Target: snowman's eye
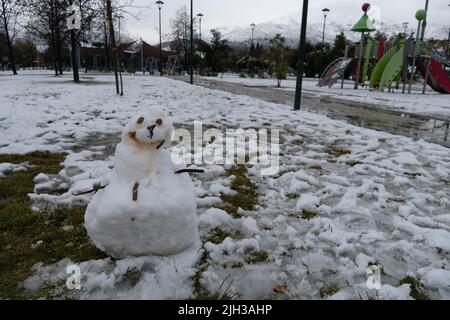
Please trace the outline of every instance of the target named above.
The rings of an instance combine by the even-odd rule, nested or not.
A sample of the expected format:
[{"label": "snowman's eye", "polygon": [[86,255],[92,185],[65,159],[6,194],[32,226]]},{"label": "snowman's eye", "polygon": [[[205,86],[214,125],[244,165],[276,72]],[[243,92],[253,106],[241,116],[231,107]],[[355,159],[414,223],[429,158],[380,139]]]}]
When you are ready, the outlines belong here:
[{"label": "snowman's eye", "polygon": [[160,126],[160,124],[161,126],[163,122],[162,119],[158,119],[157,121],[156,119],[156,124]]},{"label": "snowman's eye", "polygon": [[145,117],[140,117],[137,122],[138,125],[139,123],[139,125],[143,123],[145,119],[143,118]]}]

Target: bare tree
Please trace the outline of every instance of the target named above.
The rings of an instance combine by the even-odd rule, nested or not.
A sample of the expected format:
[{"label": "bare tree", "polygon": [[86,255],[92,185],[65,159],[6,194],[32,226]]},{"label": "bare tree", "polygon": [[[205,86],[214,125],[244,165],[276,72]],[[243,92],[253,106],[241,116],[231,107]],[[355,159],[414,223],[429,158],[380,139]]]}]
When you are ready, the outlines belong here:
[{"label": "bare tree", "polygon": [[[177,11],[174,18],[171,21],[171,27],[172,31],[171,36],[171,49],[176,51],[178,54],[182,53],[184,57],[184,63],[186,67],[188,64],[188,54],[190,47],[190,14],[186,6],[184,6]],[[194,27],[194,40],[196,37],[196,33],[197,27]],[[196,24],[196,20],[194,17],[194,24]]]},{"label": "bare tree", "polygon": [[52,61],[56,76],[63,74],[63,55],[62,50],[67,44],[68,35],[66,25],[67,12],[68,2],[63,0],[29,0],[27,6],[27,12],[30,19],[26,27],[30,33],[47,42],[49,48],[52,56]]},{"label": "bare tree", "polygon": [[1,71],[4,71],[3,52],[3,49],[6,45],[6,37],[3,32],[0,32],[0,65]]},{"label": "bare tree", "polygon": [[[29,32],[46,42],[51,53],[56,76],[63,74],[63,63],[64,57],[63,50],[68,47],[70,38],[72,49],[72,57],[73,67],[78,65],[79,56],[77,49],[82,35],[88,33],[95,21],[99,16],[104,17],[102,4],[103,0],[29,0],[27,3],[27,12],[29,17],[29,21],[27,25]],[[67,29],[67,19],[72,14],[68,9],[73,2],[80,6],[81,20],[81,30],[72,32]],[[74,73],[74,80],[76,81],[76,73]]]},{"label": "bare tree", "polygon": [[14,49],[14,38],[16,37],[18,29],[17,28],[18,23],[18,19],[21,13],[21,1],[17,0],[0,0],[0,26],[5,35],[8,51],[9,61],[13,74],[17,75],[15,60]]}]

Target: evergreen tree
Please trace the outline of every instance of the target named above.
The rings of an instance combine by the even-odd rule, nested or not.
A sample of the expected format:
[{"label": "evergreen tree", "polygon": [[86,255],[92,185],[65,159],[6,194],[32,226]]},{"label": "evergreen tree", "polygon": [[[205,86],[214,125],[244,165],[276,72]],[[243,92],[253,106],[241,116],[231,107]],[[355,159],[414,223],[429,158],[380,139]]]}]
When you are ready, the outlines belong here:
[{"label": "evergreen tree", "polygon": [[15,42],[14,47],[16,54],[16,60],[19,65],[23,67],[33,67],[34,63],[37,59],[39,54],[35,44],[31,40],[27,39],[17,39]]},{"label": "evergreen tree", "polygon": [[208,64],[211,68],[213,72],[225,72],[229,60],[231,49],[228,44],[228,40],[222,38],[221,32],[215,29],[211,30],[212,38],[209,47],[205,50],[206,54],[206,60]]},{"label": "evergreen tree", "polygon": [[340,34],[336,36],[334,43],[334,45],[332,51],[333,60],[336,59],[343,57],[344,57],[345,53],[346,43],[347,45],[347,39],[344,33],[342,31]]},{"label": "evergreen tree", "polygon": [[281,80],[286,79],[288,68],[288,59],[287,61],[289,49],[285,46],[286,39],[279,34],[277,34],[274,38],[270,40],[271,45],[269,49],[269,60],[271,64],[271,68],[272,74],[276,75],[277,81],[277,87],[281,87]]}]

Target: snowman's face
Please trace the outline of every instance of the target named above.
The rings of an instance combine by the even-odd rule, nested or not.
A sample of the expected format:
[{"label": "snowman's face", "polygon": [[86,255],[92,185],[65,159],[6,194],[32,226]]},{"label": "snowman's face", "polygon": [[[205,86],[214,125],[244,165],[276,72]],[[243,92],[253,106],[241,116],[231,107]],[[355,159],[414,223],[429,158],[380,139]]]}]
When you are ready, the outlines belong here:
[{"label": "snowman's face", "polygon": [[164,144],[170,144],[171,136],[173,129],[173,124],[164,112],[160,111],[152,111],[133,117],[126,130],[128,137],[134,141],[144,145],[160,147]]}]

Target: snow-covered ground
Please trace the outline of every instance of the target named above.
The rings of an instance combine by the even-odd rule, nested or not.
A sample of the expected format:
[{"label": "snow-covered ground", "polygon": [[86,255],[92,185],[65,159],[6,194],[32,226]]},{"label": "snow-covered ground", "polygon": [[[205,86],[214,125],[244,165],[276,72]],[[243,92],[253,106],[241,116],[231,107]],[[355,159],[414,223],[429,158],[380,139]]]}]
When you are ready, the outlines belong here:
[{"label": "snow-covered ground", "polygon": [[[261,176],[255,168],[249,167],[249,177],[256,186],[259,197],[254,211],[239,210],[241,217],[233,217],[217,207],[222,204],[221,193],[231,194],[230,185],[232,179],[221,165],[204,165],[206,174],[194,176],[201,234],[204,240],[217,226],[229,236],[218,243],[200,243],[184,253],[170,257],[146,257],[117,260],[108,259],[82,262],[80,266],[83,277],[82,290],[76,296],[83,299],[104,298],[173,299],[194,297],[194,275],[199,275],[200,285],[212,293],[226,289],[226,293],[241,298],[274,298],[305,299],[320,298],[321,291],[332,291],[331,299],[409,299],[410,284],[400,284],[401,279],[410,276],[421,282],[430,298],[450,300],[450,150],[442,146],[357,127],[316,114],[292,111],[290,106],[279,105],[157,77],[125,76],[125,97],[115,96],[111,76],[93,76],[83,85],[72,84],[69,77],[53,78],[50,73],[38,72],[14,77],[0,74],[0,153],[27,153],[35,150],[64,151],[69,153],[58,176],[47,176],[44,172],[36,178],[35,193],[30,194],[37,210],[43,205],[86,205],[90,199],[88,195],[74,196],[87,189],[112,170],[112,147],[119,139],[120,133],[127,121],[139,111],[159,105],[170,113],[177,127],[192,127],[194,121],[202,121],[204,125],[224,131],[228,128],[264,128],[280,130],[281,169],[276,176]],[[32,291],[47,282],[59,283],[67,277],[66,268],[70,261],[63,260],[51,266],[36,265],[34,276],[25,281],[25,287]],[[381,291],[367,289],[367,267],[372,264],[382,265]],[[70,190],[61,195],[47,194],[50,185],[56,188],[62,185]],[[131,271],[138,275],[136,283],[124,285],[123,280]],[[421,99],[441,102],[441,96],[429,94]],[[288,287],[284,293],[274,293],[273,288],[282,285]],[[370,92],[361,90],[360,100]],[[341,96],[347,92],[334,89]],[[444,110],[445,105],[435,107]]]},{"label": "snow-covered ground", "polygon": [[[357,102],[384,109],[429,116],[443,119],[450,120],[450,95],[445,95],[434,92],[431,88],[427,86],[427,90],[425,95],[422,94],[422,85],[414,85],[412,94],[402,94],[400,90],[392,93],[373,91],[362,88],[358,90],[354,90],[353,83],[346,81],[344,89],[340,89],[340,82],[331,88],[325,87],[317,87],[318,80],[307,78],[303,83],[303,88],[307,94],[316,98],[324,99],[331,98],[337,101],[348,101]],[[237,75],[227,74],[222,77],[203,77],[207,79],[221,81],[248,86],[275,87],[277,82],[276,79],[239,78]],[[283,81],[280,90],[295,91],[296,81],[291,77]]]}]

